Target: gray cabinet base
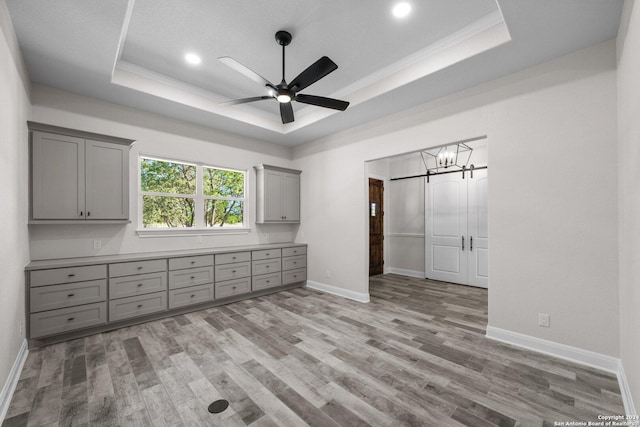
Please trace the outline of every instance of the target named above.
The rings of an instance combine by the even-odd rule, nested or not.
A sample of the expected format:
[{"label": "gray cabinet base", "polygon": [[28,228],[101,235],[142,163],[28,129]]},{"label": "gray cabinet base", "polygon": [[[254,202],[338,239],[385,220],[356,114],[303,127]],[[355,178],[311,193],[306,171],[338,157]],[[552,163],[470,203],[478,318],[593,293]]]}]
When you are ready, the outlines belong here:
[{"label": "gray cabinet base", "polygon": [[28,345],[29,349],[37,348],[69,340],[88,336],[146,322],[179,315],[204,309],[227,304],[235,302],[291,289],[305,286],[305,281],[298,282],[273,288],[265,289],[247,294],[236,295],[228,298],[214,300],[206,303],[179,308],[148,315],[110,323],[66,333],[51,336],[28,340]]}]

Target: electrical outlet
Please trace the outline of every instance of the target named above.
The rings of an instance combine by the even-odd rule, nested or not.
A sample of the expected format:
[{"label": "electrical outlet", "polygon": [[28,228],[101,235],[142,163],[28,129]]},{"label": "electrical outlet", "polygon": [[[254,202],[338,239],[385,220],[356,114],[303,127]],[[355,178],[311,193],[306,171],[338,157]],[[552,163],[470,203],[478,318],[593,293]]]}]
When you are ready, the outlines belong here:
[{"label": "electrical outlet", "polygon": [[542,327],[550,327],[550,315],[545,313],[539,313],[538,316],[538,325]]},{"label": "electrical outlet", "polygon": [[93,248],[96,249],[101,249],[102,245],[101,247],[101,240],[93,240]]}]

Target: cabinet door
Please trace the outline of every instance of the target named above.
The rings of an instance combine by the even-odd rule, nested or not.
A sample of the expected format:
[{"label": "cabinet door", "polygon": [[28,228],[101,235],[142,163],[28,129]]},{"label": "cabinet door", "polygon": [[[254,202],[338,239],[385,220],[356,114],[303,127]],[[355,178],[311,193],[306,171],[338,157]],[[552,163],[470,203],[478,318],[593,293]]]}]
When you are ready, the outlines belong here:
[{"label": "cabinet door", "polygon": [[34,132],[32,140],[32,213],[33,219],[85,219],[85,214],[84,139],[40,132]]},{"label": "cabinet door", "polygon": [[283,173],[278,171],[266,170],[264,172],[264,221],[283,221],[284,214],[282,210],[283,190],[282,177]]},{"label": "cabinet door", "polygon": [[128,146],[87,140],[85,157],[86,181],[86,201],[87,219],[128,219],[129,214],[128,197]]},{"label": "cabinet door", "polygon": [[283,212],[284,220],[288,222],[295,222],[300,221],[300,176],[295,174],[283,173]]}]

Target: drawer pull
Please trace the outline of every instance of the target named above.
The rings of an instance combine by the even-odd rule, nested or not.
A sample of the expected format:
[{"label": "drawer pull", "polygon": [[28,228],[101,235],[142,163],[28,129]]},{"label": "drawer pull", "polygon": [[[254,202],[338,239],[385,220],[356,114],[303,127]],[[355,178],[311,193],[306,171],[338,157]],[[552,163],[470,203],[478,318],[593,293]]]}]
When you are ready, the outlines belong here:
[{"label": "drawer pull", "polygon": [[143,304],[139,304],[138,303],[137,308],[142,308],[143,306]]},{"label": "drawer pull", "polygon": [[75,317],[71,317],[67,319],[67,321],[71,321],[75,320]]},{"label": "drawer pull", "polygon": [[236,270],[232,270],[232,273],[236,273]]},{"label": "drawer pull", "polygon": [[298,252],[296,251],[295,249],[293,252],[294,254]]},{"label": "drawer pull", "polygon": [[194,298],[195,296],[195,294],[193,294],[189,297]]},{"label": "drawer pull", "polygon": [[297,278],[297,275],[292,276],[295,278]]},{"label": "drawer pull", "polygon": [[196,261],[192,261],[189,263],[194,264],[196,263]]},{"label": "drawer pull", "polygon": [[266,265],[266,268],[270,268],[270,266],[268,265]]},{"label": "drawer pull", "polygon": [[142,287],[143,285],[143,283],[139,283],[138,285],[137,283],[137,287]]},{"label": "drawer pull", "polygon": [[270,283],[269,279],[268,281],[267,279],[266,283]]},{"label": "drawer pull", "polygon": [[68,277],[75,277],[75,274],[68,274]]},{"label": "drawer pull", "polygon": [[297,264],[296,260],[295,262],[294,260],[293,264]]},{"label": "drawer pull", "polygon": [[191,280],[195,279],[195,276],[190,276],[190,278]]},{"label": "drawer pull", "polygon": [[266,256],[269,256],[271,254],[267,253],[266,252]]},{"label": "drawer pull", "polygon": [[234,260],[237,258],[235,256],[231,258]]},{"label": "drawer pull", "polygon": [[76,295],[73,293],[71,293],[66,296],[70,297],[74,297]]},{"label": "drawer pull", "polygon": [[137,270],[142,270],[143,268],[143,266],[139,266],[138,265]]},{"label": "drawer pull", "polygon": [[236,286],[233,286],[232,289],[235,290],[236,288]]}]

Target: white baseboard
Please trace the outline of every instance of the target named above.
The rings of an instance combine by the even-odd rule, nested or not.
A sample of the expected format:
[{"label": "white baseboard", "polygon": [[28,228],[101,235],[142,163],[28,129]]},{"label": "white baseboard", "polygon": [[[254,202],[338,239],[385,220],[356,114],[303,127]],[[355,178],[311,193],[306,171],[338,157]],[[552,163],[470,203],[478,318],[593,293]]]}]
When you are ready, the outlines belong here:
[{"label": "white baseboard", "polygon": [[542,339],[499,328],[488,326],[486,333],[487,338],[524,348],[556,357],[616,374],[619,372],[620,359],[606,355],[555,342]]},{"label": "white baseboard", "polygon": [[27,341],[26,338],[23,342],[5,383],[0,392],[0,423],[3,422],[7,413],[23,367],[28,355],[28,348]]},{"label": "white baseboard", "polygon": [[402,275],[412,277],[421,278],[425,279],[425,272],[421,271],[417,271],[390,267],[388,269],[388,273]]},{"label": "white baseboard", "polygon": [[630,415],[637,416],[638,414],[635,407],[631,393],[629,385],[627,380],[622,361],[620,359],[617,375],[625,412],[626,415]]},{"label": "white baseboard", "polygon": [[360,302],[367,303],[370,301],[369,293],[362,293],[340,288],[322,283],[308,280],[306,286],[313,289],[328,293],[350,299]]}]

